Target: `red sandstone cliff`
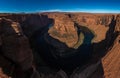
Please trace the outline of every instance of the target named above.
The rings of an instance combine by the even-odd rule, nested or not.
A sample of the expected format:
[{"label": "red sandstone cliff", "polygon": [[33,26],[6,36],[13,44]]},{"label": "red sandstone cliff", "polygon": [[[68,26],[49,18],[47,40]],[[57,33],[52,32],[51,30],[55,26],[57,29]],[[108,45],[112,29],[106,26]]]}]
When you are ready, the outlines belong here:
[{"label": "red sandstone cliff", "polygon": [[[22,64],[23,68],[28,68],[32,65],[32,51],[29,46],[29,43],[27,37],[31,38],[32,35],[37,31],[51,24],[54,26],[50,28],[48,32],[51,37],[56,39],[60,41],[61,42],[65,43],[68,47],[73,48],[74,45],[78,42],[78,38],[79,36],[77,32],[77,28],[74,25],[75,22],[79,24],[80,26],[84,26],[87,27],[95,33],[95,38],[93,39],[93,43],[95,43],[95,45],[93,45],[94,51],[96,53],[93,60],[94,62],[94,59],[102,59],[95,63],[92,63],[91,61],[90,66],[86,65],[87,67],[83,68],[85,69],[80,69],[80,72],[77,71],[78,74],[74,74],[73,73],[72,78],[80,77],[85,78],[99,78],[96,76],[100,74],[98,73],[102,73],[98,70],[100,64],[103,64],[102,65],[103,71],[104,73],[99,77],[102,78],[103,76],[106,78],[119,78],[120,70],[119,71],[120,65],[119,66],[120,58],[119,60],[120,54],[120,40],[119,36],[120,30],[120,15],[112,14],[95,14],[75,13],[43,13],[41,14],[22,14],[18,15],[14,14],[6,15],[5,16],[1,15],[0,22],[0,32],[2,35],[0,34],[0,46],[4,46],[2,48],[3,54],[9,57],[14,61],[18,63]],[[55,44],[54,41],[52,44],[58,45],[60,44]],[[1,22],[2,20],[4,24],[1,24]],[[20,53],[22,52],[26,52],[24,54]],[[107,53],[103,56],[104,52]],[[28,60],[28,58],[31,59],[31,60]],[[87,72],[87,75],[84,74]],[[4,17],[6,18],[1,18]]]},{"label": "red sandstone cliff", "polygon": [[73,47],[78,41],[77,29],[75,28],[74,23],[69,17],[63,14],[56,14],[53,18],[54,20],[53,27],[50,28],[48,32],[50,36],[52,36],[54,38],[59,40],[64,43],[70,47]]},{"label": "red sandstone cliff", "polygon": [[[10,70],[8,69],[10,72],[20,71],[22,71],[22,73],[18,72],[16,72],[16,73],[20,73],[14,76],[17,78],[20,78],[18,77],[22,78],[21,77],[24,78],[23,72],[28,71],[30,69],[32,69],[33,57],[32,50],[30,48],[29,42],[27,37],[23,34],[23,32],[19,23],[17,22],[12,21],[11,19],[1,18],[0,21],[0,40],[1,38],[0,43],[1,43],[0,48],[0,54],[6,59],[1,60],[0,58],[0,61],[3,61],[3,63],[7,64],[5,60],[8,60],[9,61],[8,64],[9,67],[9,65],[12,67],[9,69],[12,69]],[[4,64],[2,64],[0,64],[0,66],[3,66],[4,68]],[[13,67],[15,67],[14,71],[12,68]],[[13,73],[9,74],[12,75],[13,75]],[[11,64],[9,62],[10,62],[13,64]]]}]

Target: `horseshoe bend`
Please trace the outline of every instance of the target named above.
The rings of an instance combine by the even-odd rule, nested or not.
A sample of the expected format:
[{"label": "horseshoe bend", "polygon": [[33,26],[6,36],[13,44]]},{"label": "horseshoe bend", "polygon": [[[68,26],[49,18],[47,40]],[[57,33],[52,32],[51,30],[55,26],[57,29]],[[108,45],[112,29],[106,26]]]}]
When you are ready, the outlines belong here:
[{"label": "horseshoe bend", "polygon": [[41,13],[30,13],[26,14],[22,13],[18,14],[12,13],[1,13],[0,16],[0,77],[3,78],[119,78],[120,76],[120,14],[95,13],[79,13],[59,12],[45,12]]}]

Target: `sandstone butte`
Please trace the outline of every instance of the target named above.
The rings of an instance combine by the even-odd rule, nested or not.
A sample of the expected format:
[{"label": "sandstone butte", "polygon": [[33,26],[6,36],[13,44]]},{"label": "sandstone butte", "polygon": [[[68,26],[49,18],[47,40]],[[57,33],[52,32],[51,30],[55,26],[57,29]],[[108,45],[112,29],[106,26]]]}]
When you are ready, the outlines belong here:
[{"label": "sandstone butte", "polygon": [[[91,60],[85,65],[79,69],[75,69],[71,75],[70,74],[70,78],[120,78],[120,14],[106,14],[76,13],[59,13],[55,12],[51,13],[47,12],[46,13],[26,14],[0,14],[0,68],[0,78],[10,78],[10,76],[13,78],[18,78],[17,76],[15,77],[13,76],[16,74],[15,70],[19,68],[15,67],[14,63],[17,63],[22,70],[23,71],[22,73],[18,72],[16,73],[22,78],[24,71],[28,69],[32,67],[37,68],[34,65],[35,62],[33,57],[37,57],[38,56],[33,56],[34,50],[31,49],[29,40],[31,39],[36,32],[48,27],[49,25],[49,28],[47,32],[51,37],[66,45],[70,48],[74,48],[74,47],[79,41],[79,37],[78,33],[77,28],[75,25],[76,22],[79,26],[83,26],[88,28],[93,32],[95,36],[92,41],[93,45],[93,56]],[[60,76],[61,74],[60,78],[68,78],[66,73],[61,70],[55,73],[57,74],[46,75],[42,74],[40,78],[48,78],[52,77],[53,78],[57,78],[59,74]],[[57,44],[53,42],[53,43],[49,42],[49,44],[53,44],[57,47],[60,48],[58,42]],[[48,38],[45,35],[46,39]],[[4,71],[6,72],[4,74],[3,70]],[[32,77],[29,78],[33,78],[33,75]]]}]

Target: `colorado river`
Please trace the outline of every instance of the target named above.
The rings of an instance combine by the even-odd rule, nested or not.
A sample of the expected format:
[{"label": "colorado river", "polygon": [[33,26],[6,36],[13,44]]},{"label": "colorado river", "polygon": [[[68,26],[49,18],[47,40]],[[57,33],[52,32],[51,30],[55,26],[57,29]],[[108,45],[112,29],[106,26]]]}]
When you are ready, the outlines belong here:
[{"label": "colorado river", "polygon": [[[48,32],[49,26],[48,28],[43,30],[45,32],[41,34],[37,33],[37,35],[36,35],[34,40],[35,44],[35,46],[34,47],[39,54],[39,55],[50,67],[61,68],[67,70],[72,70],[79,66],[79,67],[83,65],[84,65],[84,63],[88,61],[92,55],[93,50],[92,45],[92,40],[94,37],[94,35],[88,28],[84,27],[80,27],[80,29],[78,31],[82,32],[84,35],[84,40],[82,45],[77,48],[79,49],[68,48],[65,44],[58,41],[59,40],[54,39],[50,36],[49,35],[47,32]],[[65,57],[58,56],[52,53],[56,53],[59,52],[60,47],[59,49],[58,49],[47,42],[45,39],[46,35],[47,37],[47,39],[50,40],[52,39],[53,40],[55,41],[53,42],[60,43],[60,45],[64,46],[66,50],[65,51],[63,47],[63,49],[64,53],[68,53],[68,56],[67,54],[63,56]]]}]

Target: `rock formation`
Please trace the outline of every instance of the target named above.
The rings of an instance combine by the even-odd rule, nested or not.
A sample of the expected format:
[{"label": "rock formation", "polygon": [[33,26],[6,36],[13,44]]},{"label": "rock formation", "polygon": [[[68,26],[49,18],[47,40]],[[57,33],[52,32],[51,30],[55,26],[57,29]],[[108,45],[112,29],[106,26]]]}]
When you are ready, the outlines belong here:
[{"label": "rock formation", "polygon": [[120,76],[120,72],[119,68],[120,62],[120,57],[119,59],[120,55],[120,44],[119,39],[120,41],[120,34],[116,39],[114,43],[113,42],[113,47],[112,48],[104,58],[102,58],[102,62],[104,73],[105,78],[119,78]]},{"label": "rock formation", "polygon": [[50,35],[51,36],[56,39],[57,39],[62,42],[66,44],[67,45],[69,46],[67,47],[72,47],[77,43],[78,39],[77,30],[74,25],[74,21],[73,23],[71,19],[70,20],[68,16],[60,14],[61,15],[55,15],[57,16],[53,19],[55,19],[53,25],[49,30],[48,32]]},{"label": "rock formation", "polygon": [[7,75],[3,73],[2,69],[0,67],[0,78],[12,78],[7,76]]},{"label": "rock formation", "polygon": [[[80,13],[59,13],[55,12],[54,13],[50,13],[28,14],[6,14],[0,15],[0,66],[3,68],[9,68],[11,72],[12,71],[10,67],[15,64],[18,67],[23,70],[27,70],[27,72],[35,71],[37,70],[31,69],[34,63],[36,67],[37,67],[40,74],[42,70],[47,71],[49,69],[45,69],[40,66],[42,66],[46,68],[49,68],[52,72],[53,73],[49,72],[49,75],[42,74],[41,77],[44,78],[51,78],[49,77],[56,78],[68,78],[66,77],[75,78],[80,78],[78,77],[87,78],[100,78],[119,78],[120,70],[120,64],[119,66],[120,58],[119,60],[120,54],[120,36],[120,14],[102,14]],[[59,68],[55,70],[51,70],[51,65],[48,63],[54,63],[54,66]],[[72,72],[71,70],[64,69],[65,67],[72,68]],[[87,60],[84,64],[83,61],[81,61],[85,59],[87,59]],[[21,73],[25,73],[24,71],[20,71]],[[59,69],[62,69],[62,70],[58,72]],[[3,63],[1,59],[5,61]],[[34,57],[35,59],[32,58]],[[14,68],[17,69],[16,67]],[[68,76],[66,75],[69,74]]]},{"label": "rock formation", "polygon": [[[26,71],[32,68],[33,58],[32,50],[30,48],[29,43],[27,37],[23,34],[20,24],[9,19],[3,18],[1,20],[0,27],[0,31],[1,47],[1,52],[2,50],[1,55],[2,53],[4,57],[8,59],[10,59],[8,60],[14,64],[12,65],[16,65],[14,66],[20,69],[18,70],[25,71]],[[16,76],[17,78],[19,77],[17,76]]]},{"label": "rock formation", "polygon": [[117,14],[116,22],[115,31],[120,32],[120,13],[118,16]]},{"label": "rock formation", "polygon": [[[24,61],[27,62],[25,61],[27,57],[28,58],[29,58],[31,62],[29,62],[29,60],[27,65],[31,65],[29,66],[23,65],[21,65],[22,69],[27,69],[31,66],[32,63],[32,53],[31,49],[30,49],[28,44],[29,44],[27,39],[25,35],[24,36],[21,30],[21,28],[19,24],[20,23],[14,22],[11,20],[3,18],[2,20],[1,27],[1,34],[2,46],[2,50],[4,55],[9,58],[13,61],[19,64],[20,64],[25,64]],[[23,54],[23,50],[25,53],[26,54]],[[20,57],[22,56],[22,58],[18,58]],[[28,55],[29,54],[31,55]]]}]

